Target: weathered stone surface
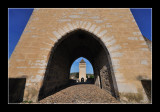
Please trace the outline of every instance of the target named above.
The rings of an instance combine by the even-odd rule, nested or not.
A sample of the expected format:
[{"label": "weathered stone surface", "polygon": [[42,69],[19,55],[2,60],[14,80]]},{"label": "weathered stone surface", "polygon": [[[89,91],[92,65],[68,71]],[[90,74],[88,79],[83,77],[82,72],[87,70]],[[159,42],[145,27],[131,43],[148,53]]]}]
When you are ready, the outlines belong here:
[{"label": "weathered stone surface", "polygon": [[38,102],[38,103],[53,104],[53,103],[56,104],[64,104],[62,103],[71,104],[91,104],[89,103],[94,104],[103,104],[114,103],[112,104],[117,103],[121,103],[118,101],[112,96],[107,92],[99,88],[94,85],[88,84],[82,84],[80,85],[75,85],[64,89],[56,93],[55,94],[43,99]]},{"label": "weathered stone surface", "polygon": [[[81,56],[86,58],[92,63],[94,71],[95,78],[95,84],[99,85],[103,89],[110,92],[113,96],[117,98],[120,96],[117,94],[124,90],[128,82],[133,86],[137,93],[129,90],[124,92],[131,92],[135,94],[141,94],[138,89],[142,90],[143,89],[142,85],[137,77],[140,76],[144,76],[149,80],[151,80],[151,72],[152,68],[151,61],[151,51],[145,42],[146,42],[138,28],[138,27],[129,9],[77,9],[36,9],[34,10],[14,51],[9,60],[9,78],[26,78],[26,83],[25,87],[23,100],[33,100],[34,102],[38,101],[38,97],[42,98],[52,94],[56,91],[61,87],[67,84],[69,77],[70,67],[74,60]],[[123,80],[123,85],[116,85],[120,82],[117,83],[118,79]],[[112,61],[116,59],[119,61]],[[38,80],[35,81],[36,76]],[[120,74],[121,72],[121,76],[117,76]]]},{"label": "weathered stone surface", "polygon": [[86,64],[84,60],[82,59],[79,64],[79,81],[82,82],[82,77],[83,79],[83,80],[85,83],[87,79],[86,76]]}]

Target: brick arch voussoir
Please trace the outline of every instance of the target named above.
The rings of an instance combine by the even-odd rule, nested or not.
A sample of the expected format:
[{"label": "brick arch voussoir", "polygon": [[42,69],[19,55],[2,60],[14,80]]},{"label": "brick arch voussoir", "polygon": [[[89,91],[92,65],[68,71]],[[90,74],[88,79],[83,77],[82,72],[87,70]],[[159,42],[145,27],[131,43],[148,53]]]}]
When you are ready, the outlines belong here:
[{"label": "brick arch voussoir", "polygon": [[101,27],[96,24],[90,22],[84,21],[75,21],[77,22],[69,23],[65,23],[67,24],[62,27],[57,29],[59,30],[53,32],[54,36],[58,39],[55,40],[55,42],[59,42],[57,41],[62,38],[62,37],[68,33],[69,33],[76,30],[81,29],[89,32],[97,36],[103,43],[107,49],[110,55],[112,61],[114,56],[115,57],[117,51],[117,55],[118,53],[119,55],[123,53],[118,52],[119,49],[121,49],[121,46],[116,43],[116,40],[113,35],[109,36],[105,35],[109,32],[105,29],[106,30],[101,30]]}]

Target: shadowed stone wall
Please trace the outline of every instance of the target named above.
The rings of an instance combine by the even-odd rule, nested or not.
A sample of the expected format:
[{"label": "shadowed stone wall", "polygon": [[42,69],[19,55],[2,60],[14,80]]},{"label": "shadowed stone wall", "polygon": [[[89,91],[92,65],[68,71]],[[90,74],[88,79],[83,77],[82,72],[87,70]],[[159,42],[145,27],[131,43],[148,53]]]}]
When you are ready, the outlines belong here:
[{"label": "shadowed stone wall", "polygon": [[150,103],[152,99],[151,94],[152,89],[151,86],[151,80],[141,80],[141,82],[145,91],[146,94],[149,101]]},{"label": "shadowed stone wall", "polygon": [[[150,51],[152,50],[152,41],[151,41],[145,37],[143,35],[143,37],[146,42],[147,46],[148,46]],[[144,44],[145,44],[145,43],[144,42]]]},{"label": "shadowed stone wall", "polygon": [[23,101],[24,92],[26,81],[26,79],[24,78],[9,78],[9,103],[19,103]]}]

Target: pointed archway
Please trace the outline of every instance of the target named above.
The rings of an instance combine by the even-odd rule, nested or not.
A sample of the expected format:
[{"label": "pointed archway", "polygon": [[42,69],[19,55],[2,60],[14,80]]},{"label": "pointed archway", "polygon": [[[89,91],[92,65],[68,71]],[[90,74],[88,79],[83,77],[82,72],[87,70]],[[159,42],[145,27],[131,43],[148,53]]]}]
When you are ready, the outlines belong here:
[{"label": "pointed archway", "polygon": [[77,29],[65,35],[60,39],[58,41],[51,50],[49,59],[45,74],[43,81],[42,87],[40,88],[39,97],[38,99],[40,100],[54,93],[60,89],[66,86],[69,80],[70,69],[72,64],[76,58],[80,57],[84,57],[86,58],[90,61],[93,66],[95,80],[94,84],[107,91],[113,96],[119,99],[118,90],[114,74],[111,60],[110,55],[107,49],[101,40],[95,35],[85,30],[81,29]]}]

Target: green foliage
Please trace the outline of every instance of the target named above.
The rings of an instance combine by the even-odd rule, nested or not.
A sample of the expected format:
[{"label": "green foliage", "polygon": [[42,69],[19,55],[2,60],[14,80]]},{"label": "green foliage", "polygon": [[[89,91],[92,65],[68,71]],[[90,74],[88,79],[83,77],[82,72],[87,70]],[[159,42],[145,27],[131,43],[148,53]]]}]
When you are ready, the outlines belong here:
[{"label": "green foliage", "polygon": [[94,75],[90,75],[90,78],[94,78]]},{"label": "green foliage", "polygon": [[94,75],[92,74],[86,74],[87,76],[85,77],[90,78],[94,78]]},{"label": "green foliage", "polygon": [[76,73],[76,78],[79,78],[79,73]]},{"label": "green foliage", "polygon": [[[79,78],[79,72],[73,72],[75,73],[70,73],[70,76],[75,76],[73,77]],[[86,74],[86,78],[91,77],[89,78],[94,78],[94,75],[92,74]]]},{"label": "green foliage", "polygon": [[27,103],[29,101],[23,101],[23,103]]},{"label": "green foliage", "polygon": [[28,103],[32,103],[32,101],[28,101]]},{"label": "green foliage", "polygon": [[21,103],[32,103],[32,101],[24,101]]},{"label": "green foliage", "polygon": [[70,73],[70,76],[75,76],[73,77],[79,78],[79,73],[77,72],[73,73]]}]

